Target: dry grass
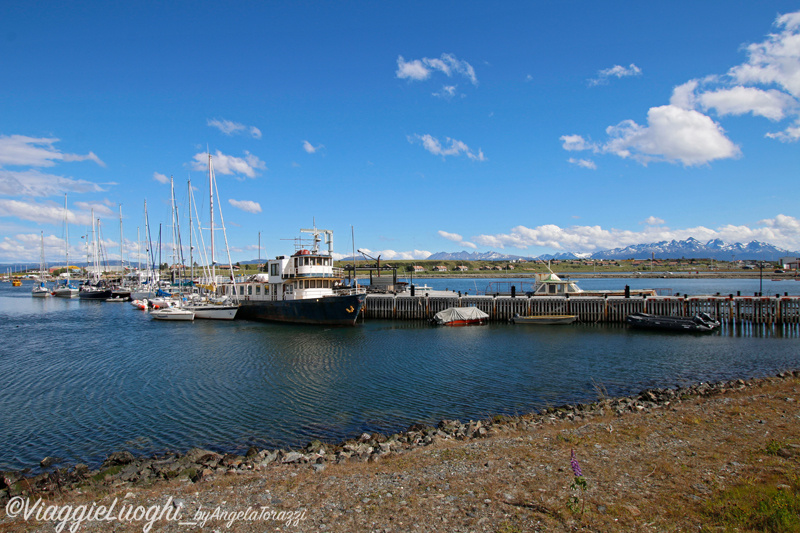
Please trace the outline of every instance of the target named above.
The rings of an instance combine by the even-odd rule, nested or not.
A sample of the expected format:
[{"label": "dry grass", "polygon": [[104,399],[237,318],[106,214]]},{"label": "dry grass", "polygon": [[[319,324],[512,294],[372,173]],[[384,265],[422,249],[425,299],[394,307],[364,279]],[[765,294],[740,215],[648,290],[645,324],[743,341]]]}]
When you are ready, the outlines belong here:
[{"label": "dry grass", "polygon": [[[510,532],[547,531],[799,531],[800,456],[792,445],[800,445],[800,379],[767,379],[744,390],[689,400],[663,408],[616,417],[610,414],[580,421],[547,423],[531,431],[508,430],[481,440],[459,441],[445,440],[428,447],[394,455],[373,463],[332,464],[317,473],[308,465],[281,465],[246,474],[217,475],[195,484],[183,479],[161,482],[145,488],[118,486],[105,493],[95,492],[47,496],[47,503],[101,505],[117,499],[129,505],[163,505],[170,497],[184,501],[183,519],[190,520],[199,509],[232,511],[263,507],[276,511],[306,513],[296,526],[277,521],[233,522],[229,530],[223,521],[208,522],[203,530],[260,531],[279,529],[302,531],[472,531]],[[9,519],[0,511],[0,531],[53,531],[53,523]],[[570,451],[574,449],[588,487],[583,491],[572,487],[574,476],[570,467]],[[152,531],[196,531],[200,529],[162,520]],[[113,523],[114,531],[143,531],[143,522]],[[110,524],[85,523],[80,531],[107,531]]]}]

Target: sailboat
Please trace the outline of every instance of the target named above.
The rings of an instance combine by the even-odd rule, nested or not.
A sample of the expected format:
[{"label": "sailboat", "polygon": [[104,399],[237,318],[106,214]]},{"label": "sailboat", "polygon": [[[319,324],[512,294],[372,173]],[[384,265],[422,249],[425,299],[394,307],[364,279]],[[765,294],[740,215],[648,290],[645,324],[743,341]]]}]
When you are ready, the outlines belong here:
[{"label": "sailboat", "polygon": [[32,297],[46,297],[50,296],[50,291],[47,287],[45,281],[45,266],[44,247],[43,232],[41,232],[41,248],[40,267],[38,284],[35,283],[32,289]]},{"label": "sailboat", "polygon": [[65,229],[65,248],[66,270],[66,278],[63,285],[56,287],[53,292],[53,295],[58,297],[71,298],[77,297],[79,293],[79,289],[70,283],[69,245],[68,236],[68,221],[67,196],[65,193],[64,227]]},{"label": "sailboat", "polygon": [[[227,298],[219,303],[208,296],[204,297],[197,295],[192,295],[183,308],[194,312],[195,318],[201,319],[234,320],[240,305]],[[216,278],[214,240],[214,200],[216,185],[213,169],[212,157],[209,152],[208,161],[210,204],[210,248],[211,252],[210,273],[211,281],[206,287],[212,294],[216,291]],[[233,271],[227,244],[227,237],[225,237],[226,247],[228,254],[228,262],[232,279]],[[224,223],[220,205],[220,219],[224,234]],[[233,291],[233,299],[237,298],[235,291]]]},{"label": "sailboat", "polygon": [[89,275],[89,281],[82,285],[79,292],[80,299],[85,300],[105,300],[112,297],[112,291],[106,282],[102,277],[101,273],[100,256],[101,252],[100,248],[99,223],[99,218],[97,221],[97,231],[95,234],[95,221],[92,209],[92,253],[93,269]]}]

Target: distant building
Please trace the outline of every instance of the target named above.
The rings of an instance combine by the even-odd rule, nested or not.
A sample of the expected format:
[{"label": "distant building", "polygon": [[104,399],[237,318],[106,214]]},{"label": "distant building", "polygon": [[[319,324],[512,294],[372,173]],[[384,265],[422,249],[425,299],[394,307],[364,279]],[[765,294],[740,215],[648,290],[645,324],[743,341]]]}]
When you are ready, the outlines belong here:
[{"label": "distant building", "polygon": [[432,270],[438,272],[445,272],[447,271],[447,267],[443,265],[435,265]]},{"label": "distant building", "polygon": [[780,258],[779,262],[782,266],[782,268],[787,269],[798,269],[798,265],[800,262],[800,258],[792,257],[784,257]]},{"label": "distant building", "polygon": [[464,265],[459,265],[455,267],[455,270],[463,272],[470,270],[468,269],[470,268]]}]

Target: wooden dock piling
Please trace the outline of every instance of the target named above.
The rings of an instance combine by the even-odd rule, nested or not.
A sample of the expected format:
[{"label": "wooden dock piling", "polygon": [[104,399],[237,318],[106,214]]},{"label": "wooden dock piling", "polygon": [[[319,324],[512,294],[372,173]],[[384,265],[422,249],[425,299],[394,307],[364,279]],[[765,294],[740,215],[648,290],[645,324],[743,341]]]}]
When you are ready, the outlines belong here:
[{"label": "wooden dock piling", "polygon": [[538,296],[526,297],[457,295],[447,296],[420,296],[369,294],[362,312],[365,319],[429,320],[438,312],[450,307],[465,307],[474,306],[487,313],[491,322],[506,322],[514,316],[575,314],[582,323],[622,323],[627,315],[639,312],[672,316],[691,316],[704,312],[723,322],[731,323],[746,322],[761,324],[800,324],[800,296],[675,296],[635,297],[627,298],[615,296]]}]

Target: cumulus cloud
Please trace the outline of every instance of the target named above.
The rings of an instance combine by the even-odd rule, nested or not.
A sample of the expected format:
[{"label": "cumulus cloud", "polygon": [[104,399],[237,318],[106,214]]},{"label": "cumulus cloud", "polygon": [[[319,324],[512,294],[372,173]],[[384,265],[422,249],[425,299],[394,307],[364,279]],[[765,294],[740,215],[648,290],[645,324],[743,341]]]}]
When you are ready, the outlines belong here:
[{"label": "cumulus cloud", "polygon": [[[651,107],[647,114],[647,125],[640,125],[630,119],[605,129],[610,140],[598,143],[589,143],[583,136],[574,134],[561,136],[562,146],[567,151],[589,150],[633,159],[645,165],[654,161],[680,163],[686,166],[703,165],[716,160],[740,157],[742,151],[725,133],[721,125],[707,115],[712,112],[721,117],[750,114],[776,122],[789,118],[793,121],[781,131],[765,133],[765,136],[785,142],[796,142],[800,136],[800,11],[777,17],[775,24],[778,31],[768,35],[764,41],[751,44],[744,48],[748,58],[745,62],[731,68],[724,75],[712,74],[699,79],[692,79],[674,88],[669,104]],[[632,65],[627,68],[616,66],[601,72],[596,81],[601,81],[611,76],[639,75],[641,70]]]},{"label": "cumulus cloud", "polygon": [[11,166],[51,167],[60,162],[70,162],[90,160],[105,168],[105,163],[92,152],[85,155],[62,153],[53,145],[61,140],[56,138],[37,138],[20,135],[0,135],[0,167]]},{"label": "cumulus cloud", "polygon": [[[241,175],[250,178],[254,178],[258,176],[257,170],[266,170],[266,164],[256,156],[246,151],[245,156],[241,158],[224,154],[217,150],[213,157],[213,166],[216,173],[227,175],[233,175],[239,179]],[[203,171],[207,170],[208,160],[208,153],[202,152],[195,155],[191,167],[194,170]]]},{"label": "cumulus cloud", "polygon": [[723,89],[706,92],[699,95],[696,100],[699,105],[708,110],[713,109],[721,116],[729,115],[740,115],[751,113],[756,116],[761,116],[773,121],[782,120],[790,110],[796,106],[795,100],[788,94],[775,90],[763,90],[751,87],[738,86],[728,89]]},{"label": "cumulus cloud", "polygon": [[588,80],[590,86],[603,85],[608,83],[610,78],[614,77],[619,78],[635,76],[640,76],[642,73],[641,69],[634,64],[630,64],[628,67],[625,67],[618,65],[599,71],[596,78]]},{"label": "cumulus cloud", "polygon": [[466,155],[469,159],[477,161],[486,161],[486,158],[480,148],[477,153],[473,152],[466,144],[461,141],[449,138],[445,138],[445,146],[436,138],[428,134],[422,135],[415,134],[408,137],[409,142],[414,143],[419,142],[426,150],[435,155],[438,155],[443,157],[452,156]]},{"label": "cumulus cloud", "polygon": [[321,144],[317,146],[313,146],[309,141],[305,140],[303,142],[303,149],[309,154],[313,154],[324,147],[325,146]]},{"label": "cumulus cloud", "polygon": [[717,159],[733,158],[740,155],[740,149],[726,137],[720,125],[707,116],[699,112],[669,105],[652,108],[647,113],[648,126],[641,126],[630,119],[605,129],[611,139],[602,147],[604,152],[612,153],[624,158],[630,157],[644,164],[653,161],[681,162],[686,166],[701,165]]},{"label": "cumulus cloud", "polygon": [[247,134],[256,139],[260,139],[262,135],[261,130],[253,126],[248,126],[244,124],[222,119],[208,119],[207,124],[212,127],[216,128],[226,135],[231,136],[235,134]]},{"label": "cumulus cloud", "polygon": [[785,215],[779,215],[773,219],[760,220],[757,227],[726,225],[714,229],[701,226],[683,229],[671,229],[663,225],[663,220],[650,216],[645,222],[645,227],[640,231],[621,230],[613,228],[607,229],[597,226],[574,226],[563,228],[556,225],[544,225],[531,228],[522,225],[514,227],[507,233],[488,235],[478,235],[471,239],[479,245],[494,248],[512,247],[522,249],[533,247],[541,247],[574,252],[591,252],[604,249],[610,249],[645,243],[687,239],[691,237],[703,241],[718,239],[728,242],[740,242],[745,243],[755,240],[770,243],[789,250],[800,250],[800,222],[797,218]]},{"label": "cumulus cloud", "polygon": [[239,209],[246,212],[256,214],[262,212],[262,208],[258,202],[247,200],[240,200],[228,199],[230,205]]},{"label": "cumulus cloud", "polygon": [[[365,252],[372,257],[376,257],[380,256],[382,261],[385,260],[402,260],[425,259],[429,257],[432,253],[428,251],[422,250],[402,251],[402,252],[389,249],[383,250],[378,250],[374,251],[367,248],[360,248]],[[345,257],[350,257],[350,255],[345,255],[334,253],[334,259],[339,260]]]},{"label": "cumulus cloud", "polygon": [[157,183],[165,184],[169,184],[170,182],[170,178],[163,174],[154,171],[153,176],[153,180],[159,182]]},{"label": "cumulus cloud", "polygon": [[478,81],[473,67],[467,61],[459,60],[452,54],[444,53],[438,58],[425,58],[406,61],[402,56],[398,56],[397,63],[398,67],[396,73],[397,78],[413,81],[422,81],[428,79],[435,72],[440,72],[449,77],[456,75],[462,76],[469,80],[473,85],[477,85]]}]

